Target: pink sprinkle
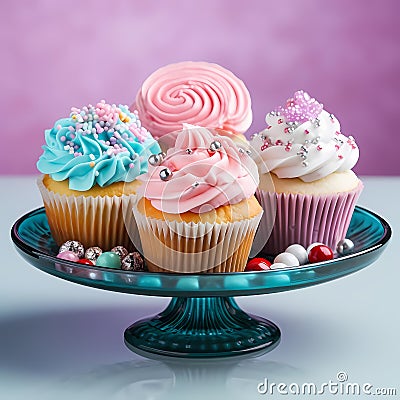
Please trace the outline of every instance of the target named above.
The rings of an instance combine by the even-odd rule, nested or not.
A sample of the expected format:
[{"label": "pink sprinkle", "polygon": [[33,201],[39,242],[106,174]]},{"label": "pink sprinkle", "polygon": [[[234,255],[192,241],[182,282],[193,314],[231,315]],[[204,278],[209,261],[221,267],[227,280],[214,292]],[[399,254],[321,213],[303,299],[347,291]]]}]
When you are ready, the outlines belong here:
[{"label": "pink sprinkle", "polygon": [[76,135],[72,133],[71,132],[70,137],[72,140],[75,139],[76,136],[74,136]]},{"label": "pink sprinkle", "polygon": [[319,151],[323,150],[322,149],[322,148],[319,144],[317,147],[318,152]]},{"label": "pink sprinkle", "polygon": [[335,146],[337,152],[340,148],[340,147],[337,143]]},{"label": "pink sprinkle", "polygon": [[340,160],[343,159],[343,155],[338,155],[338,157]]},{"label": "pink sprinkle", "polygon": [[308,135],[309,133],[309,131],[307,129],[303,132]]},{"label": "pink sprinkle", "polygon": [[96,122],[95,126],[97,133],[102,133],[103,131],[103,129],[98,122],[97,124]]},{"label": "pink sprinkle", "polygon": [[134,166],[133,162],[132,164],[131,162],[129,165],[129,168],[133,168]]},{"label": "pink sprinkle", "polygon": [[342,133],[338,131],[335,132],[336,135],[340,135]]},{"label": "pink sprinkle", "polygon": [[275,143],[275,145],[283,145],[283,143],[279,138]]},{"label": "pink sprinkle", "polygon": [[277,123],[278,121],[278,124],[282,124],[283,123],[283,119],[278,119]]},{"label": "pink sprinkle", "polygon": [[60,140],[63,142],[67,141],[66,140],[66,136],[61,136]]},{"label": "pink sprinkle", "polygon": [[60,130],[61,129],[61,125],[59,124],[56,126],[57,130]]},{"label": "pink sprinkle", "polygon": [[86,122],[88,120],[88,116],[86,115],[84,115],[83,118]]},{"label": "pink sprinkle", "polygon": [[323,109],[323,105],[319,103],[313,98],[310,97],[309,94],[301,90],[295,92],[293,98],[289,98],[286,103],[285,107],[279,107],[277,111],[281,112],[287,121],[301,123],[317,118]]}]

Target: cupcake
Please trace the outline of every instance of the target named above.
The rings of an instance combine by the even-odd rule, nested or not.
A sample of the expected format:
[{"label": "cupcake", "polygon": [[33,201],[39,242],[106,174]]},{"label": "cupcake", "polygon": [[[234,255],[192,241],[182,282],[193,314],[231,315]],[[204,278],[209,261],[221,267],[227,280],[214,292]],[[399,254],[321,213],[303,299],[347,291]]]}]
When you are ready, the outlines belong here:
[{"label": "cupcake", "polygon": [[137,190],[141,183],[136,178],[147,171],[147,158],[152,154],[161,152],[158,144],[141,124],[137,111],[130,112],[127,106],[106,104],[104,100],[95,106],[89,105],[81,109],[73,107],[69,117],[58,120],[51,129],[45,131],[46,144],[36,166],[43,175],[38,180],[38,185],[42,195],[50,229],[57,245],[71,239],[80,241],[85,247],[99,246],[107,250],[117,245],[133,249],[129,236],[129,231],[134,228],[134,220],[129,211],[135,202]]},{"label": "cupcake", "polygon": [[[260,174],[260,183],[256,195],[265,211],[260,226],[260,233],[270,237],[263,251],[269,254],[275,254],[283,251],[290,245],[296,243],[307,246],[315,242],[321,242],[332,248],[336,248],[337,242],[345,238],[355,205],[363,186],[359,178],[351,171],[359,157],[359,150],[352,136],[347,137],[342,134],[339,122],[335,116],[324,110],[322,105],[303,91],[297,91],[292,98],[288,99],[286,105],[266,115],[267,128],[253,137],[250,143],[253,149],[254,158],[258,166]],[[275,223],[271,222],[275,214]]]},{"label": "cupcake", "polygon": [[144,125],[152,132],[155,137],[161,137],[172,132],[182,130],[183,123],[187,123],[214,129],[220,129],[222,135],[226,131],[234,134],[233,139],[244,138],[243,134],[250,126],[252,122],[252,115],[250,94],[243,82],[231,72],[216,64],[204,62],[182,62],[162,67],[148,77],[137,94],[135,103],[131,108],[139,111]]},{"label": "cupcake", "polygon": [[143,248],[143,253],[150,271],[158,272],[198,273],[223,272],[239,272],[244,270],[256,230],[262,214],[262,209],[254,195],[258,182],[257,166],[246,151],[236,146],[232,139],[227,136],[222,136],[202,127],[186,126],[177,135],[174,147],[169,149],[164,157],[154,156],[149,157],[149,172],[138,178],[144,182],[140,189],[142,197],[134,208],[134,212]]}]

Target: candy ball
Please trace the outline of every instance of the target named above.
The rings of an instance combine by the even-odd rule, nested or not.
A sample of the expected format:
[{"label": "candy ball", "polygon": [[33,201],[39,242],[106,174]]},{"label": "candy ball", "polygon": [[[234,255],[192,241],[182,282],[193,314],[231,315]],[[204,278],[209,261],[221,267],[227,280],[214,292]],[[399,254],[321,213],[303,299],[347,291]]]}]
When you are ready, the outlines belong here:
[{"label": "candy ball", "polygon": [[95,265],[94,262],[91,261],[91,260],[84,258],[80,259],[77,262],[81,264],[92,266]]},{"label": "candy ball", "polygon": [[128,255],[128,251],[122,246],[116,246],[111,249],[111,252],[118,254],[121,260],[126,256]]},{"label": "candy ball", "polygon": [[78,241],[73,240],[69,240],[61,245],[59,249],[59,253],[61,253],[65,251],[71,251],[77,254],[79,258],[82,258],[84,255],[85,251],[83,245]]},{"label": "candy ball", "polygon": [[307,255],[313,247],[317,245],[322,245],[324,244],[320,242],[317,242],[310,244],[307,248],[306,250],[307,252]]},{"label": "candy ball", "polygon": [[307,251],[302,245],[298,244],[293,244],[288,247],[285,251],[286,253],[290,253],[294,255],[298,260],[300,265],[304,265],[304,264],[308,263],[308,255]]},{"label": "candy ball", "polygon": [[58,258],[65,260],[77,262],[79,259],[79,257],[75,252],[67,250],[65,251],[63,251],[58,254],[57,257]]},{"label": "candy ball", "polygon": [[283,263],[279,262],[277,263],[273,263],[270,267],[271,270],[275,270],[288,268],[288,265],[287,265]]},{"label": "candy ball", "polygon": [[85,253],[85,258],[88,259],[94,263],[96,263],[97,258],[102,254],[102,249],[99,247],[94,246],[87,249]]},{"label": "candy ball", "polygon": [[293,267],[294,266],[300,266],[299,261],[296,256],[291,253],[283,252],[276,256],[274,260],[274,263],[282,263],[286,265],[287,266]]},{"label": "candy ball", "polygon": [[329,260],[333,259],[333,251],[328,246],[321,244],[320,244],[313,247],[312,247],[308,255],[309,261],[311,263],[315,263]]},{"label": "candy ball", "polygon": [[140,254],[140,253],[136,252],[132,252],[127,255],[122,259],[121,263],[121,267],[123,270],[130,271],[141,272],[145,271],[145,269],[143,259]]},{"label": "candy ball", "polygon": [[259,257],[258,258],[254,258],[248,261],[247,266],[246,264],[245,272],[265,271],[270,269],[270,267],[271,263],[266,259]]},{"label": "candy ball", "polygon": [[115,269],[120,269],[121,267],[121,263],[119,255],[113,252],[103,252],[98,258],[96,262],[96,266],[98,266]]},{"label": "candy ball", "polygon": [[338,254],[343,255],[350,253],[354,248],[354,244],[351,240],[346,238],[346,239],[341,240],[337,243],[337,247],[336,249]]}]

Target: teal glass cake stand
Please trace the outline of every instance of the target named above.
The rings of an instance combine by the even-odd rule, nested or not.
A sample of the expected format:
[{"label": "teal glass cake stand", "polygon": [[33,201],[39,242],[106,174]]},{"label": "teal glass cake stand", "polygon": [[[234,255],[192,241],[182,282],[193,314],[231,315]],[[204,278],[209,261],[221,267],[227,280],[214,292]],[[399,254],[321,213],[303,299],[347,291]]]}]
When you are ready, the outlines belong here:
[{"label": "teal glass cake stand", "polygon": [[167,296],[172,298],[166,309],[157,315],[134,323],[125,332],[125,342],[130,349],[139,353],[152,353],[172,357],[204,358],[219,357],[229,357],[272,350],[280,342],[280,330],[274,323],[264,318],[248,314],[239,308],[233,297],[240,296],[274,293],[301,288],[329,281],[355,272],[374,262],[380,255],[386,246],[391,236],[390,226],[383,218],[361,207],[356,207],[347,235],[354,242],[355,246],[352,253],[332,260],[294,268],[261,272],[216,274],[179,274],[140,272],[131,272],[84,265],[56,258],[58,248],[52,238],[43,207],[30,212],[16,221],[11,230],[11,237],[18,251],[26,261],[45,272],[69,281],[96,288],[126,293],[154,296]]}]

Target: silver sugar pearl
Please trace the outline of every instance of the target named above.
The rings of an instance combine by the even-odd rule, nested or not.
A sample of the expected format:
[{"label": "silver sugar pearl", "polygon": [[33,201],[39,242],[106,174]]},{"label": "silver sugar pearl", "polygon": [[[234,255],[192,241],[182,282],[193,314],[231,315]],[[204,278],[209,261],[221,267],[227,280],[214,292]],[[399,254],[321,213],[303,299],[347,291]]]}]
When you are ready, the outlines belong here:
[{"label": "silver sugar pearl", "polygon": [[345,239],[338,241],[336,249],[338,254],[343,255],[350,253],[354,248],[354,243],[349,239],[345,238]]},{"label": "silver sugar pearl", "polygon": [[222,146],[221,142],[220,142],[216,140],[217,141],[213,141],[210,145],[209,150],[213,152],[215,152],[219,150]]},{"label": "silver sugar pearl", "polygon": [[186,154],[190,154],[189,155],[193,153],[193,150],[188,148],[188,149],[185,150]]},{"label": "silver sugar pearl", "polygon": [[79,259],[83,257],[85,253],[84,246],[78,241],[73,240],[69,240],[61,245],[59,249],[59,253],[66,251],[71,251],[78,255]]},{"label": "silver sugar pearl", "polygon": [[303,167],[307,167],[308,166],[308,162],[307,161],[303,161],[302,164]]},{"label": "silver sugar pearl", "polygon": [[245,150],[243,148],[239,147],[238,150],[239,153],[241,154],[245,154]]},{"label": "silver sugar pearl", "polygon": [[163,157],[159,154],[152,154],[148,159],[148,163],[152,166],[158,166],[162,163],[163,159]]},{"label": "silver sugar pearl", "polygon": [[313,139],[312,139],[311,143],[314,144],[318,144],[320,139],[319,135],[318,137],[317,137]]},{"label": "silver sugar pearl", "polygon": [[116,246],[112,248],[111,251],[112,252],[116,253],[120,258],[122,260],[127,254],[128,256],[128,251],[125,247],[121,246]]},{"label": "silver sugar pearl", "polygon": [[166,157],[167,156],[165,152],[161,152],[158,154],[161,158],[162,156],[162,159],[165,159]]},{"label": "silver sugar pearl", "polygon": [[311,122],[315,128],[318,128],[320,125],[320,119],[316,118],[312,120],[311,121]]},{"label": "silver sugar pearl", "polygon": [[96,263],[97,259],[102,253],[102,249],[99,247],[94,246],[87,249],[85,253],[85,258],[88,259],[94,263]]},{"label": "silver sugar pearl", "polygon": [[250,150],[246,150],[246,154],[250,156],[252,155],[250,154],[252,154]]},{"label": "silver sugar pearl", "polygon": [[196,181],[197,182],[194,182],[191,186],[193,189],[199,186],[200,184],[200,183]]},{"label": "silver sugar pearl", "polygon": [[172,176],[172,171],[168,168],[167,167],[163,169],[159,172],[160,179],[164,181],[165,181],[169,180]]},{"label": "silver sugar pearl", "polygon": [[121,266],[122,270],[129,271],[141,272],[145,271],[145,267],[143,259],[139,252],[133,252],[128,254],[123,258],[121,262]]}]

